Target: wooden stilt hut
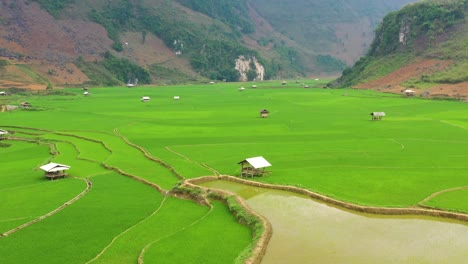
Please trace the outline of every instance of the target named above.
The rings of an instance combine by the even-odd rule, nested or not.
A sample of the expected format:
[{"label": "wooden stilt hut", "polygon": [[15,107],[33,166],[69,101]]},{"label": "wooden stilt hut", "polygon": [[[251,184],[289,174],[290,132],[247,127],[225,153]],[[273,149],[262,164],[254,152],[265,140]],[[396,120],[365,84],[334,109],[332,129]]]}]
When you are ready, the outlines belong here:
[{"label": "wooden stilt hut", "polygon": [[264,157],[260,156],[256,157],[248,158],[237,163],[241,165],[241,171],[240,176],[250,177],[257,176],[262,176],[266,173],[265,168],[268,167],[272,166]]},{"label": "wooden stilt hut", "polygon": [[9,132],[5,130],[0,129],[0,141],[3,140],[7,139],[6,138],[6,135],[10,133]]},{"label": "wooden stilt hut", "polygon": [[372,120],[381,120],[383,116],[387,115],[384,113],[386,112],[372,112],[370,115],[372,116]]},{"label": "wooden stilt hut", "polygon": [[28,102],[23,102],[19,105],[23,108],[30,108],[31,106],[32,105]]},{"label": "wooden stilt hut", "polygon": [[265,118],[269,116],[269,111],[266,109],[264,109],[260,111],[260,117]]},{"label": "wooden stilt hut", "polygon": [[45,170],[45,177],[49,179],[50,180],[54,180],[59,178],[63,178],[67,176],[67,174],[65,171],[70,169],[70,166],[56,163],[50,163],[40,167],[44,172]]},{"label": "wooden stilt hut", "polygon": [[415,95],[415,91],[410,89],[407,89],[403,91],[406,96],[411,97]]}]

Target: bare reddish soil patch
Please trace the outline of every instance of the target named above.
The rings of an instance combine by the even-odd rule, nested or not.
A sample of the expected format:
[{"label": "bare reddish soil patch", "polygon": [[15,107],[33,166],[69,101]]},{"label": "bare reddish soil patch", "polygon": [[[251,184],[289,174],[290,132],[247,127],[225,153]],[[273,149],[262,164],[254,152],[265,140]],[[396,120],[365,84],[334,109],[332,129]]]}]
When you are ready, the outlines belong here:
[{"label": "bare reddish soil patch", "polygon": [[463,83],[453,84],[443,84],[424,90],[428,92],[430,96],[435,97],[450,97],[462,99],[466,101],[468,101],[468,82],[461,82]]},{"label": "bare reddish soil patch", "polygon": [[19,82],[7,81],[0,80],[0,87],[3,88],[18,88],[32,90],[45,90],[47,87],[47,85],[35,84],[31,84],[23,83]]},{"label": "bare reddish soil patch", "polygon": [[7,3],[0,10],[0,16],[4,24],[0,29],[0,59],[6,60],[11,64],[27,64],[32,71],[38,74],[37,78],[26,75],[18,70],[13,74],[1,74],[0,78],[2,87],[13,87],[33,89],[46,87],[48,82],[58,85],[79,84],[90,80],[72,63],[80,56],[86,60],[99,60],[102,53],[109,49],[113,41],[107,37],[106,29],[93,22],[74,20],[57,20],[48,13],[40,8],[37,3],[23,0],[7,1]]},{"label": "bare reddish soil patch", "polygon": [[[427,60],[422,60],[411,64],[397,70],[385,76],[369,82],[357,85],[355,88],[366,89],[371,89],[384,92],[397,93],[402,93],[406,88],[401,85],[409,79],[420,79],[423,74],[427,74],[429,75],[437,72],[443,70],[454,62],[450,60],[443,60],[429,59]],[[423,95],[427,97],[444,97],[451,98],[451,97],[463,99],[468,97],[468,82],[462,82],[464,83],[452,84],[443,84],[427,89],[416,89],[412,88],[415,92],[416,95]]]}]

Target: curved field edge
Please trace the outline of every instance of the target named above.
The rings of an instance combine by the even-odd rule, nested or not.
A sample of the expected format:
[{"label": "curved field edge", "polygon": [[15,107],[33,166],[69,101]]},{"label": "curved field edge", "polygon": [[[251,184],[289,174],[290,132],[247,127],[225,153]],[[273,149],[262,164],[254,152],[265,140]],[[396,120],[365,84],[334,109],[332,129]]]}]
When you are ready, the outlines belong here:
[{"label": "curved field edge", "polygon": [[[83,263],[95,256],[116,236],[148,216],[158,207],[164,197],[151,187],[110,171],[108,174],[93,177],[93,187],[88,194],[58,213],[7,237],[0,238],[0,255],[2,255],[2,263],[28,263],[34,255],[34,263]],[[51,245],[59,245],[60,250],[51,250]]]},{"label": "curved field edge", "polygon": [[252,186],[272,189],[288,191],[300,194],[333,205],[359,212],[384,215],[422,215],[447,218],[457,220],[468,222],[468,214],[463,213],[451,212],[438,209],[432,209],[411,207],[405,208],[392,208],[380,207],[366,206],[354,204],[344,201],[338,200],[304,189],[293,186],[275,185],[241,179],[233,176],[224,175],[220,176],[210,176],[189,180],[188,182],[195,185],[208,181],[217,180],[225,180],[244,184]]},{"label": "curved field edge", "polygon": [[[166,196],[157,210],[143,221],[134,226],[126,232],[121,234],[113,240],[113,243],[108,245],[105,250],[102,251],[99,256],[87,263],[133,263],[137,261],[140,253],[145,246],[172,234],[189,226],[200,219],[210,211],[210,208],[196,204],[192,201],[178,199],[171,196]],[[184,211],[179,209],[184,207]]]},{"label": "curved field edge", "polygon": [[[19,231],[36,223],[59,212],[78,200],[88,193],[92,185],[88,179],[73,178],[67,181],[51,182],[45,186],[46,181],[42,176],[40,179],[36,177],[37,173],[24,173],[18,176],[26,182],[21,183],[17,183],[9,188],[1,190],[0,198],[5,199],[3,205],[10,207],[3,210],[3,216],[16,215],[16,218],[4,220],[1,222],[10,222],[10,224],[5,226],[8,229],[3,229],[0,237],[5,237]],[[46,145],[49,150],[48,160],[59,155],[56,144],[57,143],[45,142],[36,139],[16,138],[12,137],[8,139],[15,142],[23,142],[29,144]],[[72,179],[85,182],[85,189],[82,184],[76,185]],[[15,167],[16,161],[7,165]],[[23,215],[30,214],[25,217],[19,217],[19,215]],[[35,167],[36,163],[27,165]],[[23,210],[16,210],[21,207]]]},{"label": "curved field edge", "polygon": [[191,179],[185,181],[179,186],[172,191],[179,195],[192,197],[192,199],[202,202],[209,203],[210,200],[217,200],[221,201],[227,205],[230,211],[234,216],[238,222],[249,227],[252,233],[252,242],[241,252],[236,260],[236,263],[256,264],[260,263],[266,251],[268,243],[272,235],[273,230],[269,221],[248,206],[242,198],[235,194],[230,192],[206,188],[197,185],[197,183],[217,179],[224,176],[207,176],[199,178]]},{"label": "curved field edge", "polygon": [[[76,140],[89,140],[91,139],[72,135],[67,133],[47,131],[41,131],[42,133],[36,133],[32,139],[27,137],[23,138],[16,137],[13,139],[28,142],[40,143],[48,145],[50,149],[50,153],[53,157],[48,159],[56,159],[57,156],[67,155],[70,160],[74,158],[78,160],[89,161],[93,163],[101,163],[95,160],[88,160],[81,156],[81,152]],[[102,162],[104,169],[109,169],[117,172],[122,175],[128,176],[136,180],[144,183],[158,190],[159,192],[166,193],[165,191],[159,188],[159,186],[138,177],[139,176],[129,174],[124,172],[118,168],[109,166]],[[100,260],[101,256],[110,248],[113,246],[113,243],[128,232],[129,233],[135,227],[146,221],[149,218],[145,218],[140,222],[130,227],[112,239],[109,245],[104,248],[93,260]],[[20,228],[29,226],[38,222],[38,220],[43,220],[45,218],[41,217],[40,218],[30,222]],[[81,179],[88,182],[88,189],[84,192],[88,192],[91,186],[89,179]],[[106,146],[105,142],[102,142],[103,146],[111,152],[112,150]],[[245,243],[250,244],[250,239],[245,241]],[[238,249],[238,251],[245,252],[245,249]],[[66,207],[72,203],[65,203]],[[11,231],[9,231],[6,235],[10,235]],[[119,255],[117,259],[122,259]],[[13,231],[18,231],[21,229],[17,229]],[[70,140],[70,138],[74,138],[74,140]],[[125,140],[128,145],[130,143]],[[22,129],[27,130],[27,128],[23,128]],[[134,146],[133,147],[138,148],[138,146]],[[51,214],[46,216],[53,216]],[[97,175],[92,177],[98,177]],[[63,207],[58,209],[64,209]],[[238,242],[238,239],[234,240]]]},{"label": "curved field edge", "polygon": [[250,244],[252,234],[250,229],[245,226],[239,224],[228,208],[223,202],[217,201],[211,201],[211,207],[210,212],[196,222],[184,229],[163,238],[148,245],[142,253],[138,263],[165,263],[169,264],[174,263],[244,263],[239,253],[244,251]]},{"label": "curved field edge", "polygon": [[88,179],[80,179],[86,183],[86,187],[83,191],[73,198],[52,211],[45,214],[32,220],[17,227],[7,231],[0,234],[0,237],[4,236],[2,237],[8,236],[23,229],[28,227],[38,222],[59,212],[63,210],[72,204],[77,201],[85,195],[91,190],[92,186],[92,182]]},{"label": "curved field edge", "polygon": [[439,208],[443,208],[450,211],[463,213],[468,214],[468,209],[464,206],[454,206],[460,203],[458,202],[468,197],[468,186],[463,187],[455,188],[443,191],[436,193],[420,203],[420,206],[436,209]]},{"label": "curved field edge", "polygon": [[[117,154],[117,159],[124,160],[128,159],[128,151],[120,151],[122,149],[115,149],[113,143],[108,141],[118,140],[117,146],[128,148],[141,154],[145,163],[159,167],[163,170],[168,169],[155,158],[146,153],[143,148],[133,144],[118,133],[118,130],[115,130],[116,136],[101,133],[81,131],[54,131],[27,127],[13,126],[6,126],[6,127],[20,130],[19,135],[27,131],[34,131],[39,132],[32,138],[20,136],[10,137],[8,139],[44,144],[49,146],[52,157],[59,156],[60,152],[57,146],[60,142],[72,145],[76,154],[74,158],[78,161],[82,161],[93,162],[100,165],[106,170],[112,170],[126,176],[131,177],[139,181],[154,187],[161,192],[165,192],[168,187],[176,184],[177,179],[155,183],[155,176],[141,175],[137,171],[126,163],[119,163],[113,160]],[[102,160],[91,159],[82,157],[82,151],[77,145],[76,140],[88,141],[98,144],[106,150],[109,154],[105,159],[101,157]],[[124,152],[124,156],[118,153]],[[159,186],[162,182],[164,187]],[[85,175],[81,175],[83,178]]]}]

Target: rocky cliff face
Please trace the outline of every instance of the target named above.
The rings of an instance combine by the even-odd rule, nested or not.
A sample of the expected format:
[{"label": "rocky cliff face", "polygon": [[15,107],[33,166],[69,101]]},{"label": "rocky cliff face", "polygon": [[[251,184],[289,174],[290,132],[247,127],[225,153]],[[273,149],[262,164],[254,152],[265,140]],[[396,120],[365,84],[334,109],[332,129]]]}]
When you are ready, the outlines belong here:
[{"label": "rocky cliff face", "polygon": [[239,73],[240,76],[239,81],[260,80],[260,81],[264,80],[265,73],[265,69],[263,65],[254,57],[246,57],[242,55],[235,61],[235,68]]},{"label": "rocky cliff face", "polygon": [[468,55],[467,51],[468,27],[468,0],[438,1],[429,1],[429,0],[407,6],[399,11],[388,14],[377,29],[375,38],[367,55],[363,57],[352,67],[345,70],[340,78],[328,85],[342,87],[352,87],[400,93],[406,89],[413,89],[416,95],[428,97],[453,97],[464,100],[468,100]]}]

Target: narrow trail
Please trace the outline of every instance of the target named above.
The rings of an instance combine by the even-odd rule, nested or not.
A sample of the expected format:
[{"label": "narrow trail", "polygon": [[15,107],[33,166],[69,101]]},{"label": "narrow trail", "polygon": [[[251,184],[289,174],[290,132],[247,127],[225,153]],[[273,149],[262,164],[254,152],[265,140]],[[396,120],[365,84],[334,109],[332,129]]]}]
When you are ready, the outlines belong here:
[{"label": "narrow trail", "polygon": [[464,127],[463,126],[451,123],[448,121],[444,120],[440,120],[440,122],[448,125],[454,127],[460,128],[464,130],[468,130],[468,128]]},{"label": "narrow trail", "polygon": [[397,144],[400,145],[400,146],[402,150],[405,149],[405,145],[393,139],[388,139],[388,140]]},{"label": "narrow trail", "polygon": [[172,149],[167,146],[166,145],[165,149],[187,160],[192,163],[196,164],[207,169],[213,173],[217,176],[221,175],[221,173],[214,169],[203,163],[200,163],[196,161],[192,160],[186,156]]},{"label": "narrow trail", "polygon": [[440,191],[432,194],[417,204],[420,206],[427,206],[423,204],[430,200],[439,195],[453,191],[460,190],[468,189],[468,186],[460,186],[462,187],[457,187],[449,189],[443,190]]},{"label": "narrow trail", "polygon": [[0,223],[5,222],[20,220],[31,218],[33,217],[18,217],[20,218],[16,218],[10,219],[0,220]]},{"label": "narrow trail", "polygon": [[[246,210],[249,214],[260,221],[264,231],[260,234],[253,235],[255,236],[259,235],[258,239],[251,240],[253,247],[249,256],[244,262],[246,264],[259,264],[263,258],[265,254],[270,240],[272,236],[273,232],[272,226],[268,219],[264,217],[248,206],[246,200],[239,196],[237,193],[225,190],[212,189],[198,185],[197,182],[201,181],[202,182],[217,179],[228,179],[226,180],[238,179],[238,177],[226,175],[222,175],[218,176],[207,176],[188,180],[184,181],[183,185],[192,188],[201,188],[205,190],[206,193],[211,192],[216,193],[220,195],[226,199],[231,196],[235,197],[236,203]],[[247,224],[251,229],[254,234],[257,230],[248,224]],[[236,259],[237,260],[243,255],[241,251]],[[250,182],[254,181],[242,180],[240,181]],[[248,245],[244,251],[249,249]]]},{"label": "narrow trail", "polygon": [[[112,156],[115,152],[103,141],[98,140],[81,136],[65,133],[54,132],[54,134],[65,136],[68,136],[77,138],[90,141],[101,144],[109,153],[109,154],[106,159],[101,162],[95,161],[99,164],[108,170],[114,171],[124,176],[126,176],[152,187],[162,194],[166,194],[166,190],[163,189],[158,185],[154,183],[144,179],[132,174],[128,173],[117,167],[114,167],[107,164],[106,163]],[[87,160],[88,159],[78,158],[79,159]],[[103,133],[106,134],[108,133]]]},{"label": "narrow trail", "polygon": [[184,180],[185,178],[179,173],[175,170],[175,168],[159,159],[151,155],[147,150],[142,147],[135,144],[130,141],[125,137],[119,133],[118,128],[114,128],[114,133],[123,140],[126,144],[135,148],[141,151],[145,156],[147,158],[158,163],[164,167],[170,170],[173,175],[179,180]]},{"label": "narrow trail", "polygon": [[15,190],[26,188],[34,186],[47,184],[47,181],[44,181],[44,182],[33,184],[25,185],[17,187],[6,189],[0,189],[0,192],[6,191],[10,191]]},{"label": "narrow trail", "polygon": [[161,209],[164,205],[165,201],[167,200],[167,196],[165,196],[163,200],[161,202],[158,208],[150,214],[150,215],[139,222],[128,228],[122,232],[118,235],[114,237],[108,245],[99,253],[92,259],[86,262],[86,264],[90,263],[96,260],[102,256],[113,244],[116,240],[137,226],[145,222],[150,218],[157,214]]},{"label": "narrow trail", "polygon": [[75,197],[54,210],[33,220],[19,226],[15,228],[5,232],[0,235],[0,238],[5,237],[11,234],[21,230],[36,223],[57,213],[61,211],[70,205],[77,201],[85,195],[91,190],[92,186],[92,182],[88,179],[79,178],[75,178],[75,179],[84,180],[87,186],[85,190]]},{"label": "narrow trail", "polygon": [[160,238],[156,240],[151,242],[144,247],[140,253],[137,260],[138,262],[138,264],[143,264],[144,262],[144,256],[147,250],[153,245],[159,242],[176,234],[186,230],[201,222],[202,221],[212,213],[214,207],[212,206],[211,206],[209,211],[203,216],[190,224],[178,230],[177,230],[172,233]]}]

